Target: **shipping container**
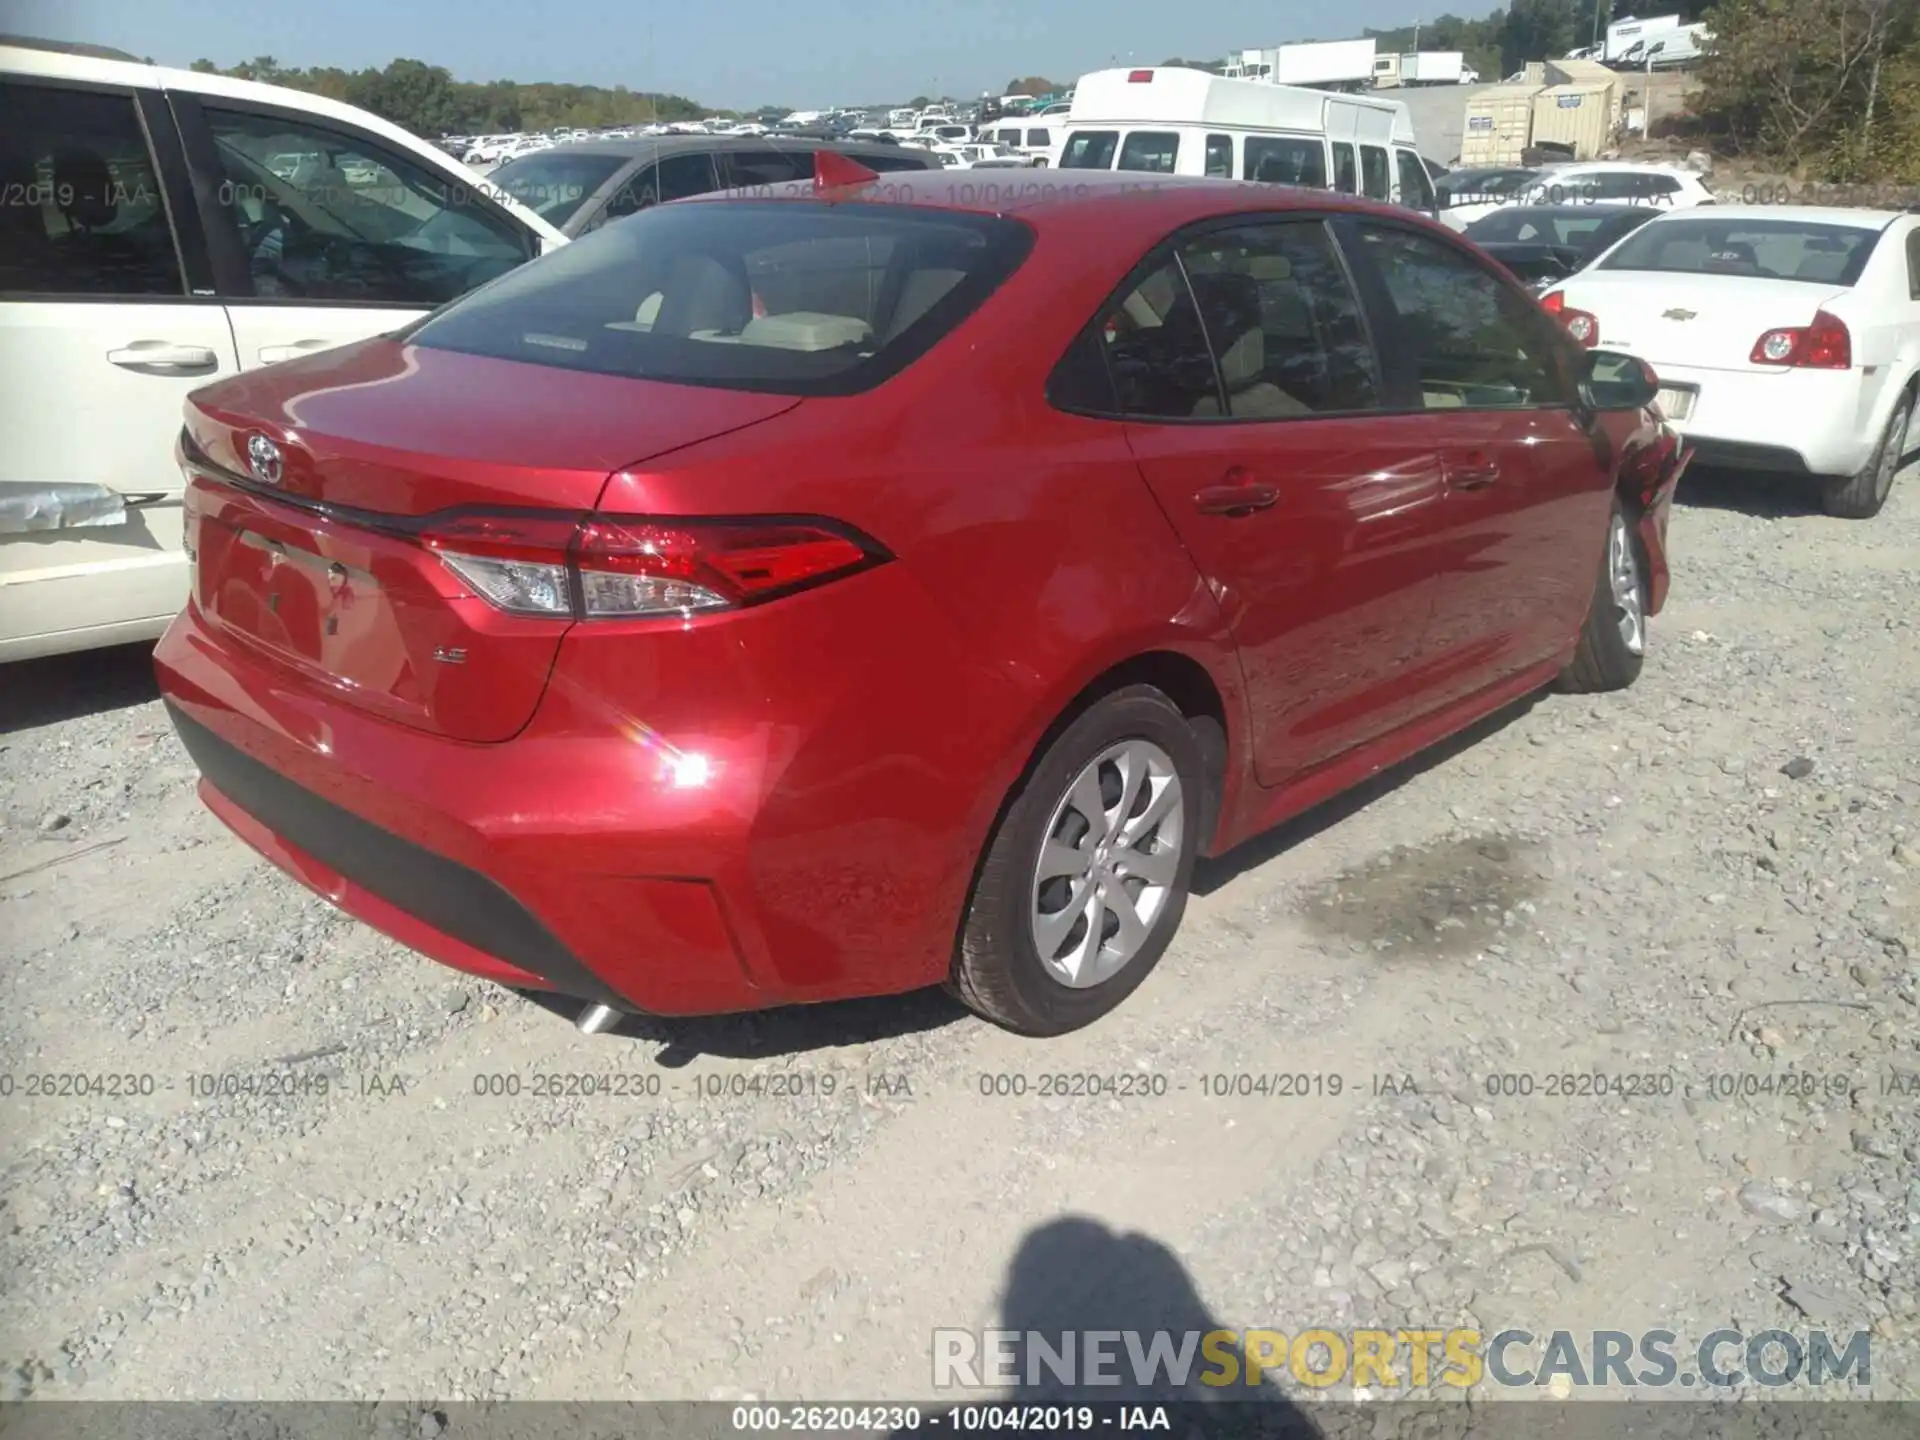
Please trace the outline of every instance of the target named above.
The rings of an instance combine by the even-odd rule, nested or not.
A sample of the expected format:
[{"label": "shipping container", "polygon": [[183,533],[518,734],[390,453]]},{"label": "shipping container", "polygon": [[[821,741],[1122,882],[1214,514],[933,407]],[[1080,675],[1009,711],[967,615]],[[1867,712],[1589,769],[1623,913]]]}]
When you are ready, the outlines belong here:
[{"label": "shipping container", "polygon": [[1477,94],[1467,103],[1458,168],[1467,169],[1515,167],[1522,165],[1524,152],[1531,142],[1535,99],[1545,87],[1525,84],[1493,86]]},{"label": "shipping container", "polygon": [[1619,85],[1612,80],[1551,86],[1534,97],[1531,146],[1556,148],[1575,160],[1594,160],[1614,144],[1622,121]]}]

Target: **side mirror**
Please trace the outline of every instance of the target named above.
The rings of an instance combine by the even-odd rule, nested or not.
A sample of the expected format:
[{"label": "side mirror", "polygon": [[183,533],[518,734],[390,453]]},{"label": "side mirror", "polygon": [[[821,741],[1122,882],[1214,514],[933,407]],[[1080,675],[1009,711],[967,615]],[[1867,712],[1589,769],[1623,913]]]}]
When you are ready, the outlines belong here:
[{"label": "side mirror", "polygon": [[1646,362],[1636,357],[1618,352],[1594,350],[1586,353],[1586,370],[1582,386],[1588,407],[1597,412],[1622,412],[1639,410],[1655,402],[1660,386],[1656,374]]}]

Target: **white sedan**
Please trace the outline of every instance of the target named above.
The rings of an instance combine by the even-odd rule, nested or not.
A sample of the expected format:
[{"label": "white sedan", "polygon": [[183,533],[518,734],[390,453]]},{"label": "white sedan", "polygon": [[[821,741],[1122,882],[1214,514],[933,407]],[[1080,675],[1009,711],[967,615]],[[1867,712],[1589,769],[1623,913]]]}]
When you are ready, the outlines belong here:
[{"label": "white sedan", "polygon": [[1717,206],[1653,219],[1542,298],[1582,345],[1630,353],[1647,362],[1661,378],[1661,407],[1703,462],[1820,478],[1827,514],[1867,519],[1880,511],[1900,470],[1920,447],[1920,214],[1847,209]]},{"label": "white sedan", "polygon": [[1470,177],[1452,186],[1448,204],[1439,218],[1458,232],[1506,205],[1551,206],[1590,204],[1645,205],[1667,210],[1682,210],[1717,203],[1714,193],[1697,172],[1681,166],[1625,162],[1575,162],[1542,167],[1530,172],[1492,171],[1483,190],[1475,191]]}]

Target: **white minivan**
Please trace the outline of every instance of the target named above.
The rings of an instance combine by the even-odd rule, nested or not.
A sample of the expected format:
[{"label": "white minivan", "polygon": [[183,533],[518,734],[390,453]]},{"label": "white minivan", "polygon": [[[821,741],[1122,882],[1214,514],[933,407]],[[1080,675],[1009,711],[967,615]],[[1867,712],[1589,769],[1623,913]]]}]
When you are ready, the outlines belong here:
[{"label": "white minivan", "polygon": [[566,241],[562,233],[430,144],[357,108],[289,89],[57,50],[0,44],[0,442],[0,662],[158,637],[185,602],[189,582],[180,511],[184,486],[173,452],[188,392],[239,372],[389,331]]},{"label": "white minivan", "polygon": [[1183,67],[1103,70],[1080,78],[1066,126],[1061,127],[1051,160],[1060,170],[1095,169],[1231,178],[1330,189],[1435,213],[1435,194],[1430,172],[1419,154],[1408,107],[1402,101],[1222,77]]}]

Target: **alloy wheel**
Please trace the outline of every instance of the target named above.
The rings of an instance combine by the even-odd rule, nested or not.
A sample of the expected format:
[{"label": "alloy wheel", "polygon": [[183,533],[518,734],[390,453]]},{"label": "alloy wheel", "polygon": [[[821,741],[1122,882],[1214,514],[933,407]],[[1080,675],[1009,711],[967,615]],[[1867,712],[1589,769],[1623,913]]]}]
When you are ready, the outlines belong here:
[{"label": "alloy wheel", "polygon": [[1031,884],[1030,932],[1041,961],[1052,978],[1071,988],[1087,988],[1112,978],[1141,952],[1171,899],[1182,856],[1185,808],[1180,779],[1170,755],[1153,742],[1131,738],[1108,747],[1082,768],[1056,806],[1048,823]]}]

